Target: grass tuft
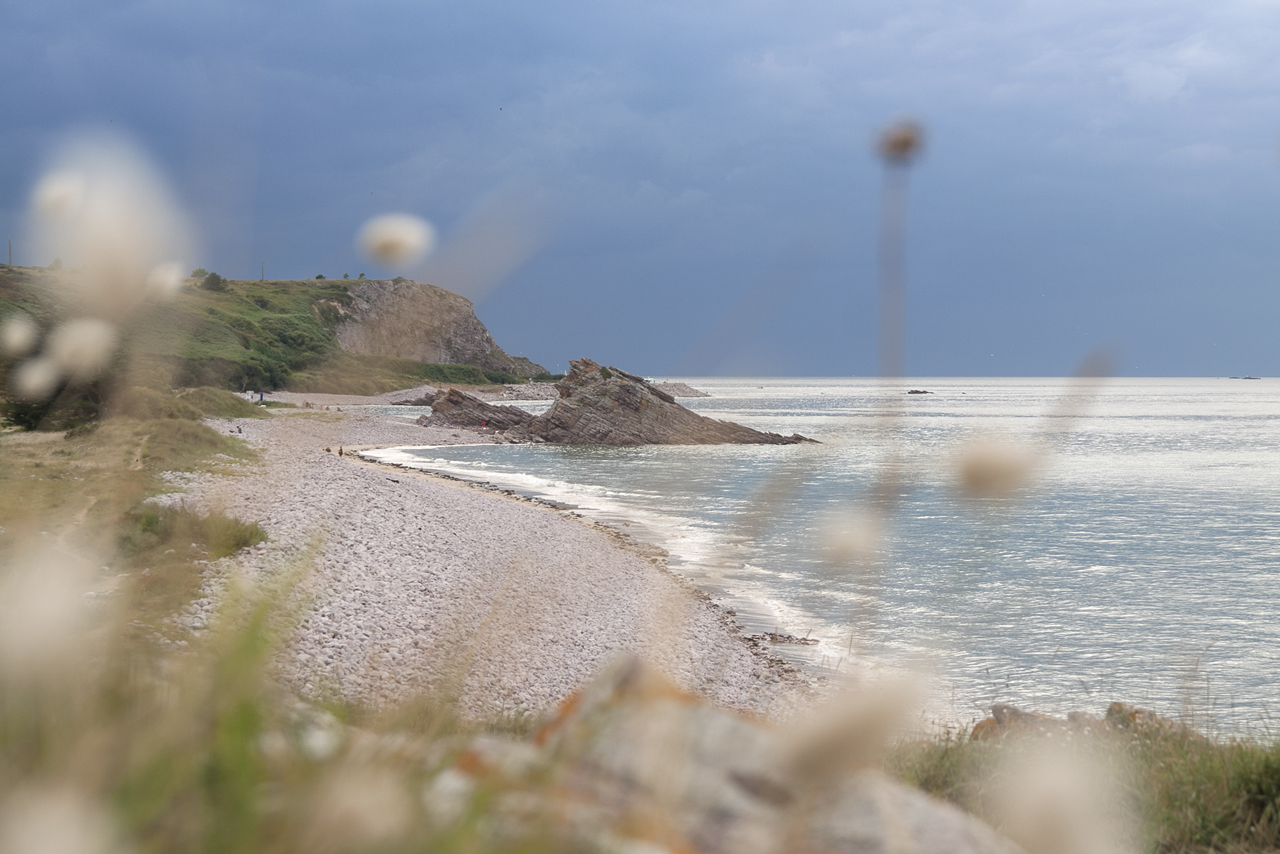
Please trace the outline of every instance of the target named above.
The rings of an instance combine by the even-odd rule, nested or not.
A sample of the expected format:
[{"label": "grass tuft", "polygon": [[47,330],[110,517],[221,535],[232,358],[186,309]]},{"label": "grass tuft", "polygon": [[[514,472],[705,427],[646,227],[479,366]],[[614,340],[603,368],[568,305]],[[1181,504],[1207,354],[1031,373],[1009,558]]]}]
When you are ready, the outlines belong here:
[{"label": "grass tuft", "polygon": [[152,504],[144,504],[127,516],[131,524],[119,538],[121,552],[131,556],[169,544],[176,539],[204,546],[211,558],[218,559],[267,540],[267,535],[257,522],[244,523],[216,511],[203,516],[183,507],[163,507]]}]

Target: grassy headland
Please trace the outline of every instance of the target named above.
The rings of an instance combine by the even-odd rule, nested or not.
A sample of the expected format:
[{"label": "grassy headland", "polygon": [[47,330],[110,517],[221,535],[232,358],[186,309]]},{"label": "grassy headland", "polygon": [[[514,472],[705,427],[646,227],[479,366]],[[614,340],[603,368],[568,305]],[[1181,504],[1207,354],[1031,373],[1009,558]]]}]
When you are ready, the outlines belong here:
[{"label": "grassy headland", "polygon": [[[465,364],[435,364],[391,357],[357,355],[340,350],[334,331],[342,319],[341,309],[352,304],[351,288],[358,280],[243,281],[220,280],[216,289],[203,288],[201,279],[188,279],[173,300],[148,304],[121,332],[129,357],[128,372],[132,383],[164,388],[209,386],[240,391],[285,389],[308,392],[374,394],[425,383],[482,385],[525,382],[524,377]],[[62,279],[75,273],[0,266],[0,317],[21,309],[45,331],[71,310],[60,299]]]}]

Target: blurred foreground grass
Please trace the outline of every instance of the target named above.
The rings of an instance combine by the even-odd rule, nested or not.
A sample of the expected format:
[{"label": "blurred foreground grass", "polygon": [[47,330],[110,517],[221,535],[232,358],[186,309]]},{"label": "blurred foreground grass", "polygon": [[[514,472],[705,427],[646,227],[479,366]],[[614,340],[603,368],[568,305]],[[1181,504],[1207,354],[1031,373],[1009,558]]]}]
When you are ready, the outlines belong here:
[{"label": "blurred foreground grass", "polygon": [[[1280,742],[1237,739],[1210,740],[1190,729],[1173,728],[1131,733],[1096,732],[1058,746],[1075,755],[1082,755],[1125,770],[1119,774],[1121,808],[1140,818],[1141,850],[1155,852],[1239,852],[1274,851],[1280,848]],[[1008,781],[1004,779],[1008,755],[1024,746],[1015,738],[987,741],[954,734],[899,743],[889,755],[888,770],[900,779],[1000,827],[1002,822],[995,804]]]},{"label": "blurred foreground grass", "polygon": [[[289,590],[233,587],[217,624],[197,638],[171,618],[200,593],[206,563],[264,540],[263,529],[216,512],[205,514],[145,502],[148,496],[173,490],[160,475],[173,471],[236,473],[256,456],[246,445],[199,422],[204,415],[242,414],[236,396],[208,388],[169,395],[138,389],[120,414],[71,433],[7,431],[0,435],[0,639],[0,848],[4,852],[214,851],[476,850],[477,821],[439,831],[424,820],[420,800],[409,795],[445,757],[427,751],[462,732],[512,731],[509,722],[463,726],[448,709],[423,700],[386,715],[369,709],[307,706],[277,689],[270,676],[269,655],[283,640]],[[76,580],[70,588],[41,584],[55,575]]]}]

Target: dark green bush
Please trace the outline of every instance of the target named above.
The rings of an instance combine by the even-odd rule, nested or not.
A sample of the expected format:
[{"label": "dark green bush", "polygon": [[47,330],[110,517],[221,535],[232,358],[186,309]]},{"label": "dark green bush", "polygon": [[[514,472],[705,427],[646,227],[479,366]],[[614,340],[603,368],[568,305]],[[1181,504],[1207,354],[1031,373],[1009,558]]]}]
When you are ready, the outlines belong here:
[{"label": "dark green bush", "polygon": [[48,400],[31,402],[11,400],[0,403],[0,418],[4,423],[26,430],[59,431],[72,429],[96,421],[101,415],[109,389],[100,380],[90,384],[79,386],[62,385]]},{"label": "dark green bush", "polygon": [[224,292],[229,290],[225,279],[215,272],[210,272],[201,280],[201,287],[206,290],[217,292]]}]

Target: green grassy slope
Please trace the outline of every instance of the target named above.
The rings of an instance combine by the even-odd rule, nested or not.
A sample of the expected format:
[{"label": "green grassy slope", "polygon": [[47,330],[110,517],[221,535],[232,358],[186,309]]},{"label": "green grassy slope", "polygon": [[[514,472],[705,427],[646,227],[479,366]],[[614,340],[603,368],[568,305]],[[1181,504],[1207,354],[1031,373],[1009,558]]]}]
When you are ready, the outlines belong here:
[{"label": "green grassy slope", "polygon": [[[260,281],[225,281],[225,291],[205,290],[192,278],[173,301],[147,306],[123,333],[135,377],[145,377],[147,385],[212,386],[237,390],[291,389],[300,391],[371,394],[430,382],[480,385],[522,382],[522,377],[467,365],[437,365],[387,357],[359,356],[341,351],[333,332],[340,320],[339,306],[351,305],[350,282],[342,280]],[[57,275],[38,269],[0,267],[0,317],[17,308],[28,312],[46,329],[63,313],[55,298]]]}]

